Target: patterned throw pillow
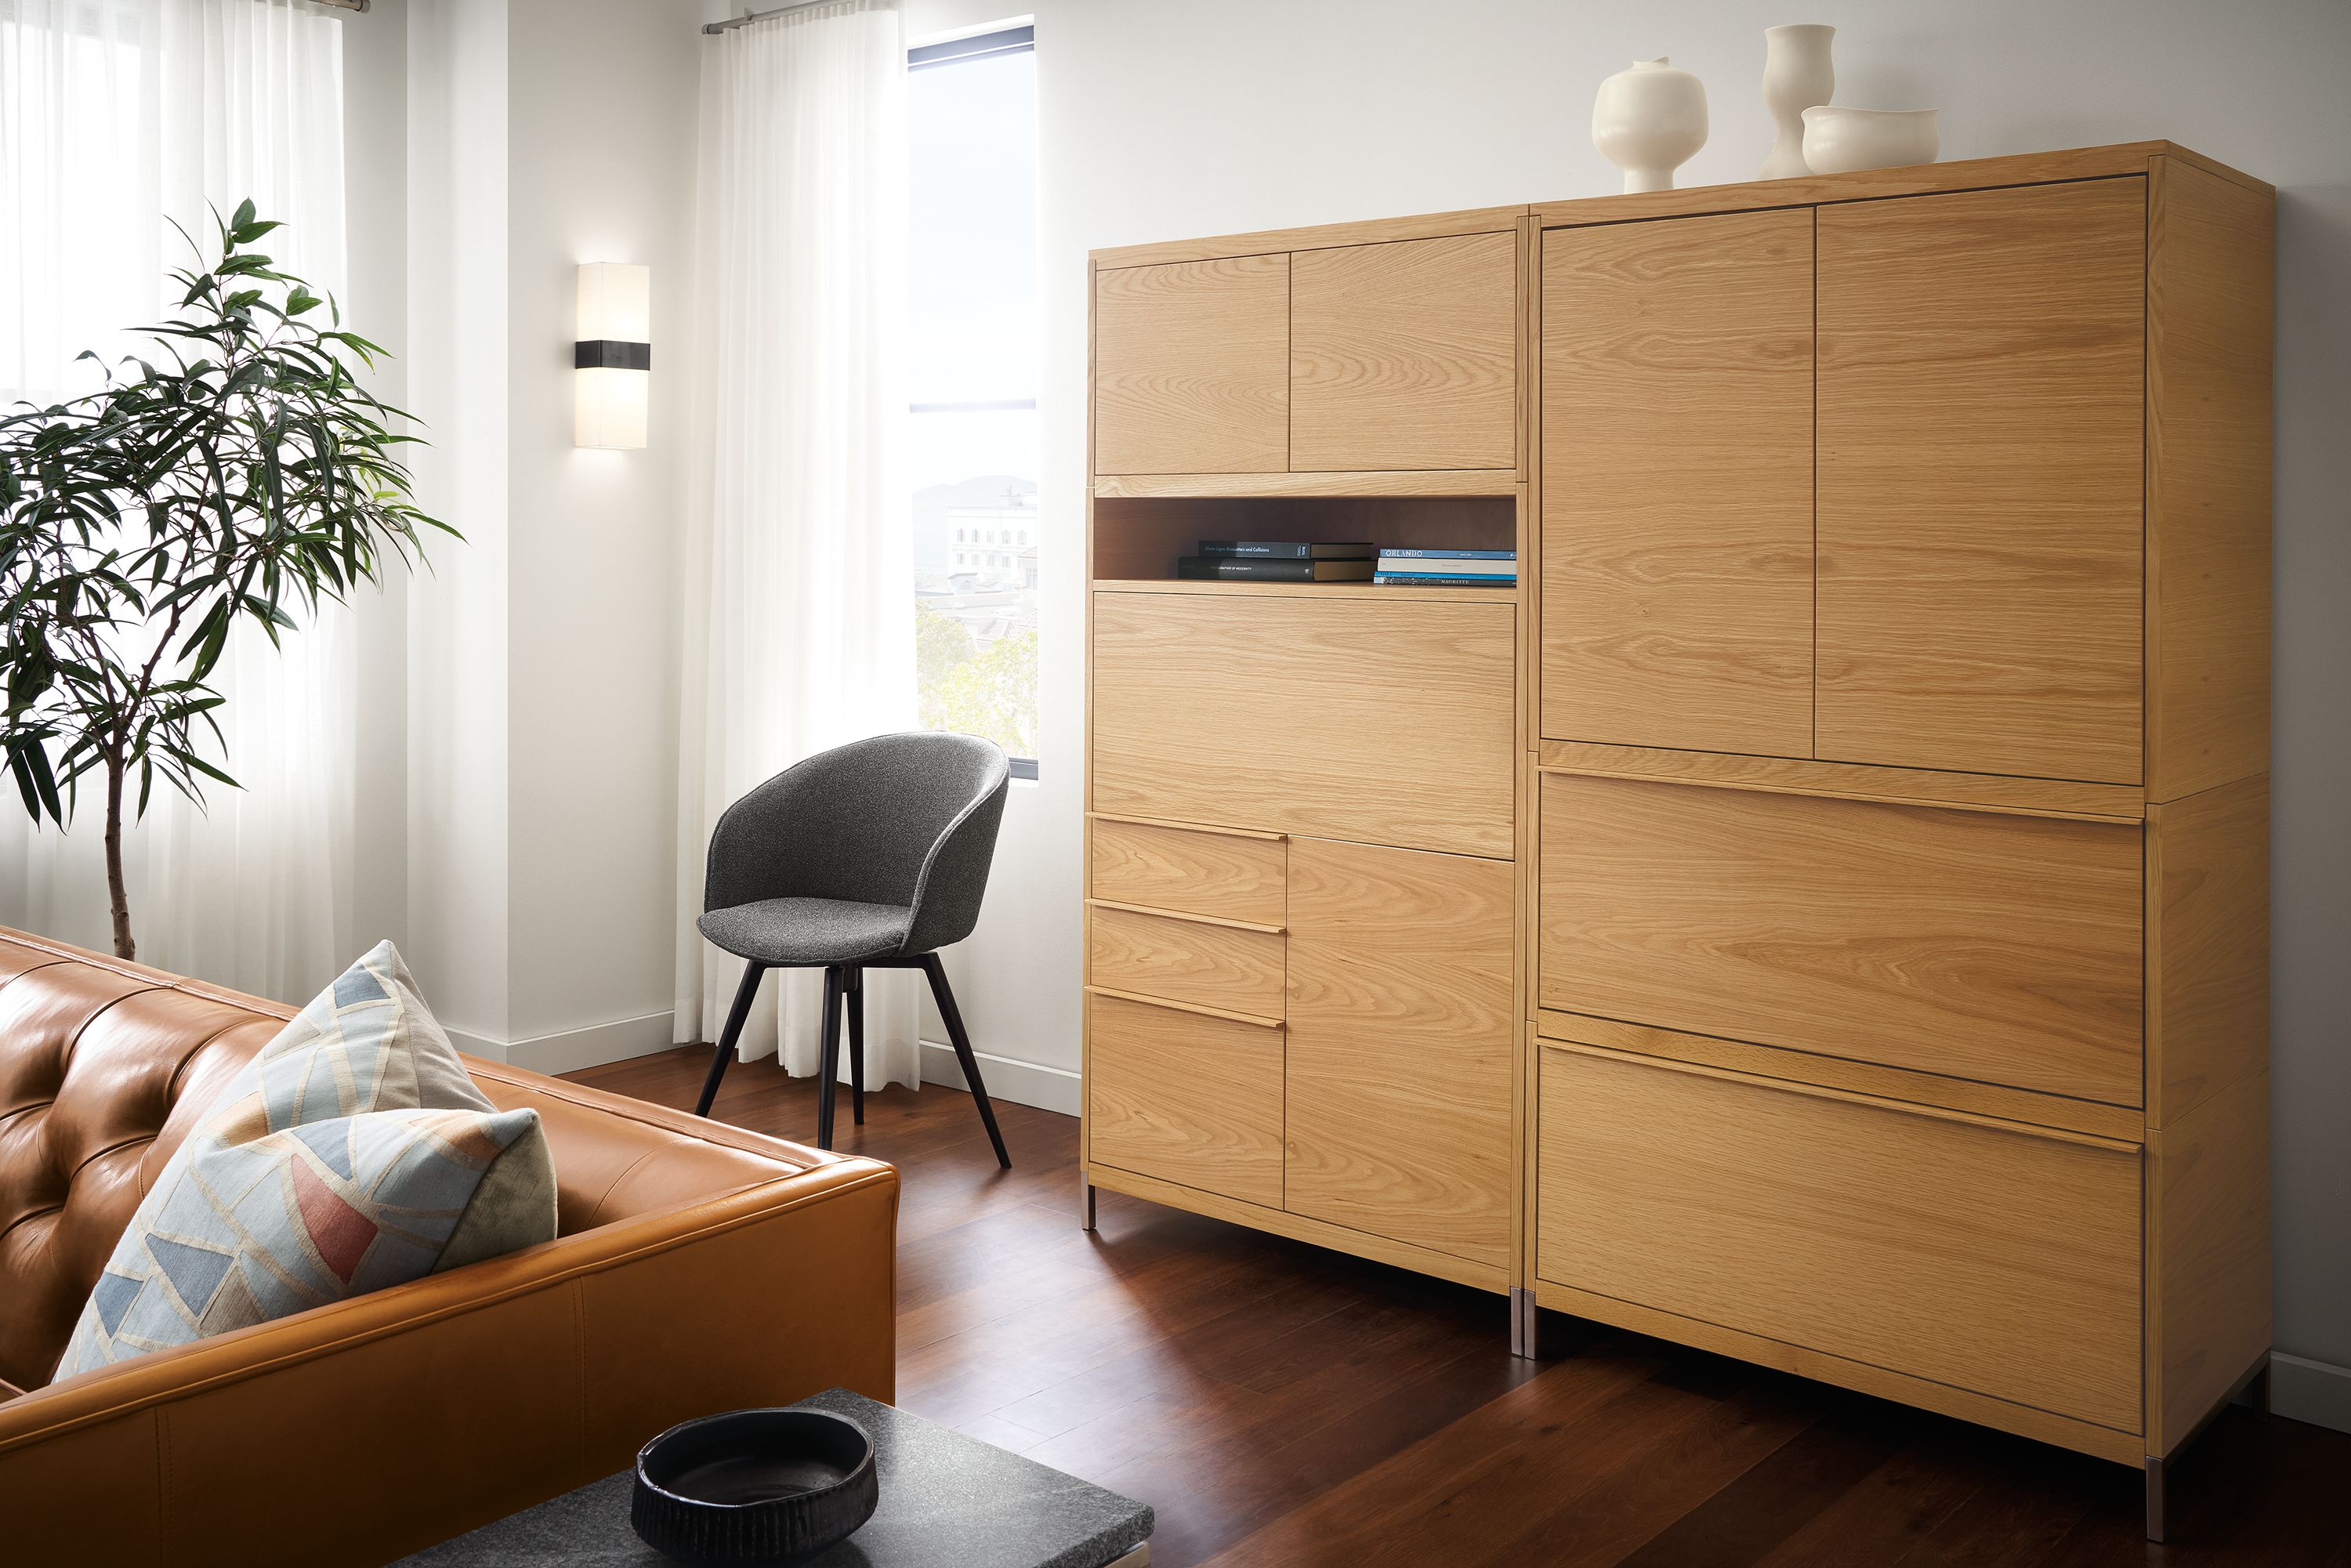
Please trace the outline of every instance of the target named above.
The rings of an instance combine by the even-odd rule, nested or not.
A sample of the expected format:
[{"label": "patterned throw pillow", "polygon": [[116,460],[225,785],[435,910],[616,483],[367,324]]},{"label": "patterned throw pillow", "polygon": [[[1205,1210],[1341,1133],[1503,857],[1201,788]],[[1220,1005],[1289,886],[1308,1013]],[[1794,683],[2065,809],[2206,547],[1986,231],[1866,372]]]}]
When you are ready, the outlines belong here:
[{"label": "patterned throw pillow", "polygon": [[498,1112],[476,1089],[454,1048],[426,1009],[395,948],[382,942],[311,1002],[224,1090],[141,1203],[82,1312],[57,1378],[305,1310],[550,1239],[556,1232],[554,1171],[537,1111]]}]

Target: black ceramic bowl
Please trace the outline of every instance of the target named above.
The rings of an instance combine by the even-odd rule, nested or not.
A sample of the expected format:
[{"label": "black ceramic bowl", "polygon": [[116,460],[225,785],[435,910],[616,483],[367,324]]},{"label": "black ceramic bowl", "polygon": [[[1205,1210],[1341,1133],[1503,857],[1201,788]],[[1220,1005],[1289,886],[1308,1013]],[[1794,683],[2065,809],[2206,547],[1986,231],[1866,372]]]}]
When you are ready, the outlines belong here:
[{"label": "black ceramic bowl", "polygon": [[873,1444],[862,1427],[841,1416],[820,1411],[773,1408],[740,1411],[685,1422],[655,1437],[639,1452],[631,1508],[631,1527],[648,1545],[690,1568],[771,1568],[801,1561],[849,1536],[870,1518],[878,1504]]}]

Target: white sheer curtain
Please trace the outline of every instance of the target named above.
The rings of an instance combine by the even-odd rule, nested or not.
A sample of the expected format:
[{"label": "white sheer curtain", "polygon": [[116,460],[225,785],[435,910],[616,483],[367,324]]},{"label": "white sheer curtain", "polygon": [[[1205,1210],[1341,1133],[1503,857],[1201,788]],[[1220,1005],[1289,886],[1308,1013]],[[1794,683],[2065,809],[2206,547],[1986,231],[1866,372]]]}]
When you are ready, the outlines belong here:
[{"label": "white sheer curtain", "polygon": [[[72,360],[84,348],[114,357],[137,345],[125,329],[160,320],[177,302],[164,274],[191,256],[172,221],[212,244],[210,206],[225,213],[249,196],[264,215],[286,222],[262,247],[319,290],[340,295],[346,275],[340,24],[299,0],[0,0],[0,402],[50,401],[96,385],[93,368]],[[227,768],[246,788],[214,787],[204,809],[159,789],[143,824],[125,836],[131,915],[141,960],[258,993],[302,1000],[334,976],[350,947],[353,632],[350,612],[331,608],[277,652],[258,632],[240,636],[215,672]],[[30,825],[11,790],[0,803],[0,920],[105,950],[111,948],[101,856],[102,792],[86,789],[69,833]]]},{"label": "white sheer curtain", "polygon": [[[810,753],[869,735],[914,727],[911,533],[895,451],[905,412],[898,340],[904,308],[904,52],[897,0],[846,0],[730,29],[705,46],[700,156],[695,378],[682,716],[676,1039],[715,1038],[742,968],[695,934],[708,835],[727,802]],[[795,1075],[815,1071],[821,977],[787,969],[764,988],[737,1053],[746,1061],[776,1052]],[[866,979],[868,1082],[918,1083],[916,976],[877,970]]]}]

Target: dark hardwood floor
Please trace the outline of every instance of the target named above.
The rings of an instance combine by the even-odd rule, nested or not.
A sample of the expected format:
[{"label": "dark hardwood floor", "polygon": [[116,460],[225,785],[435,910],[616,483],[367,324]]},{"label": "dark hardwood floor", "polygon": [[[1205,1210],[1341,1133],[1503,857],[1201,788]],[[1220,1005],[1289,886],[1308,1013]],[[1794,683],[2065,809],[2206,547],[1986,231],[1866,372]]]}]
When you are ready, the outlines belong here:
[{"label": "dark hardwood floor", "polygon": [[[1104,1192],[1095,1235],[1077,1228],[1074,1119],[998,1102],[1015,1169],[998,1172],[967,1095],[937,1087],[869,1095],[867,1125],[852,1126],[843,1088],[838,1145],[900,1166],[899,1401],[904,1407],[1151,1503],[1158,1513],[1154,1564],[1639,1565],[1643,1568],[1906,1564],[2351,1564],[2351,1436],[2233,1408],[2175,1466],[2170,1545],[2143,1542],[2138,1472],[1662,1342],[1547,1315],[1547,1360],[1510,1357],[1500,1299]],[[721,1119],[793,1140],[813,1138],[815,1087],[767,1062],[732,1067],[716,1110]],[[707,1051],[690,1048],[574,1074],[578,1081],[680,1108],[693,1105]]]}]

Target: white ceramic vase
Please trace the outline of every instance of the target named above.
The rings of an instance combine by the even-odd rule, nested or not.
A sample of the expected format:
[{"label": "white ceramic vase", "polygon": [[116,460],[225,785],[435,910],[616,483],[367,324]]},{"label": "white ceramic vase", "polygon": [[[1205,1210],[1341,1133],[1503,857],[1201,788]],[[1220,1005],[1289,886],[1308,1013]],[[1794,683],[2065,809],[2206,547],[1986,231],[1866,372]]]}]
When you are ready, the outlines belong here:
[{"label": "white ceramic vase", "polygon": [[1826,174],[1934,162],[1940,150],[1937,110],[1876,110],[1822,105],[1803,110],[1805,162],[1813,172]]},{"label": "white ceramic vase", "polygon": [[1637,62],[1602,83],[1593,110],[1593,138],[1597,150],[1625,170],[1624,191],[1633,193],[1670,190],[1674,170],[1701,149],[1708,136],[1708,118],[1703,85],[1693,73],[1672,67],[1667,57]]},{"label": "white ceramic vase", "polygon": [[1830,102],[1835,83],[1830,47],[1836,28],[1824,25],[1789,25],[1765,28],[1767,49],[1762,87],[1764,101],[1776,124],[1775,141],[1757,177],[1767,180],[1801,176],[1810,172],[1804,154],[1804,110]]}]

